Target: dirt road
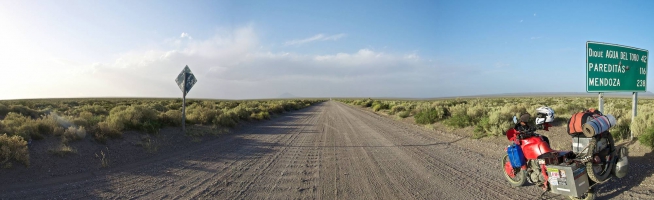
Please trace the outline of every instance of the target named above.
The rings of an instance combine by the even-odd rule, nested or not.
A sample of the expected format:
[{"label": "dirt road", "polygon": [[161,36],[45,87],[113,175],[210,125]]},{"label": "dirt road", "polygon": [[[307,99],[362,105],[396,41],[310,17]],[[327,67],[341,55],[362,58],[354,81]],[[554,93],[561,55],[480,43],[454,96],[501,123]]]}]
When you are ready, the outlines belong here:
[{"label": "dirt road", "polygon": [[[542,192],[535,186],[512,188],[506,183],[498,169],[502,146],[480,142],[432,132],[336,102],[326,102],[242,129],[201,146],[123,166],[113,168],[105,172],[75,176],[65,179],[45,180],[39,185],[23,185],[5,189],[0,195],[0,199],[53,198],[87,199],[91,198],[196,199],[538,199]],[[547,193],[541,197],[549,199],[561,199],[565,197]]]}]

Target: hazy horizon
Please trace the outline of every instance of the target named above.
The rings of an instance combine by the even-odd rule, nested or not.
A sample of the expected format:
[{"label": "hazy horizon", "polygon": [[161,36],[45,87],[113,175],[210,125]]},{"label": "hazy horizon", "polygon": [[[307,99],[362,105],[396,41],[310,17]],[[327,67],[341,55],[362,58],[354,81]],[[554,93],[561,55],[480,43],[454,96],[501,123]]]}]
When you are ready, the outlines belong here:
[{"label": "hazy horizon", "polygon": [[[332,1],[328,2],[306,1],[193,1],[120,1],[102,2],[80,1],[1,1],[0,9],[0,62],[7,87],[0,94],[0,99],[126,97],[153,98],[178,98],[182,94],[173,80],[187,64],[199,80],[186,97],[200,99],[259,99],[276,98],[286,93],[299,97],[374,97],[429,98],[517,93],[571,92],[585,93],[585,41],[596,41],[625,45],[650,50],[654,45],[648,34],[654,25],[648,22],[654,15],[647,11],[651,1],[608,2],[580,1],[553,4],[517,1],[410,1]],[[605,13],[620,13],[619,17]]]}]

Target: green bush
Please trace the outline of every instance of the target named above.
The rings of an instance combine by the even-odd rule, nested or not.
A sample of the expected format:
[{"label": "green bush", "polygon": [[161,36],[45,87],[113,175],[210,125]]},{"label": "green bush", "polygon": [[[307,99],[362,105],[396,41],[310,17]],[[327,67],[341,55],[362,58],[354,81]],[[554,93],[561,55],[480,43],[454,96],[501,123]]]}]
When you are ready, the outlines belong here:
[{"label": "green bush", "polygon": [[[408,109],[403,105],[394,105],[396,106],[392,106],[390,110],[390,114],[394,114],[393,115],[397,113],[400,113],[404,111],[408,111]],[[407,114],[410,112],[406,112]],[[406,118],[404,117],[403,117],[401,118]]]},{"label": "green bush", "polygon": [[443,121],[443,124],[449,127],[458,128],[464,128],[472,125],[472,119],[467,115],[454,115],[448,118]]},{"label": "green bush", "polygon": [[630,132],[630,121],[629,119],[621,118],[617,120],[617,123],[615,127],[611,128],[611,130],[610,130],[612,135],[616,141],[618,140],[625,139],[629,138],[631,133]]},{"label": "green bush", "polygon": [[180,110],[169,110],[161,114],[160,117],[162,121],[165,125],[174,126],[181,126],[182,114]]},{"label": "green bush", "polygon": [[421,124],[431,124],[443,118],[445,114],[443,108],[432,108],[418,112],[414,117],[416,123]]},{"label": "green bush", "polygon": [[161,125],[158,121],[158,116],[157,111],[151,108],[145,106],[139,105],[135,105],[133,106],[118,106],[111,110],[109,115],[106,120],[108,126],[113,130],[123,131],[124,130],[134,130],[151,131],[160,128]]},{"label": "green bush", "polygon": [[149,105],[149,107],[159,112],[166,112],[168,110],[167,107],[162,104],[162,102],[156,102],[156,103]]},{"label": "green bush", "polygon": [[182,108],[182,102],[178,102],[172,101],[174,102],[171,102],[165,107],[169,110],[181,110]]},{"label": "green bush", "polygon": [[476,106],[472,106],[467,109],[467,116],[468,116],[474,121],[478,121],[480,120],[487,115],[488,111],[487,107],[482,105],[474,105]]},{"label": "green bush", "polygon": [[[231,110],[234,114],[235,113],[238,118],[237,121],[238,119],[243,120],[247,120],[251,116],[251,112],[249,112],[245,106],[240,105],[235,108]],[[290,109],[292,109],[291,107]]]},{"label": "green bush", "polygon": [[270,119],[270,116],[268,112],[260,112],[256,113],[252,113],[251,116],[252,119],[261,120]]},{"label": "green bush", "polygon": [[73,121],[72,121],[75,126],[87,126],[87,128],[89,124],[88,123],[86,120],[86,119],[78,117],[78,118],[73,119]]},{"label": "green bush", "polygon": [[105,108],[99,105],[84,105],[80,107],[76,109],[75,109],[73,114],[77,114],[81,115],[84,112],[91,113],[91,115],[108,115],[109,113]]},{"label": "green bush", "polygon": [[380,101],[374,101],[372,104],[372,110],[376,112],[380,110],[389,109],[389,105]]},{"label": "green bush", "polygon": [[123,132],[110,125],[106,122],[100,122],[95,129],[95,131],[94,135],[95,139],[101,142],[105,142],[107,138],[118,138],[122,137]]},{"label": "green bush", "polygon": [[362,105],[362,106],[367,107],[371,107],[373,102],[371,99],[369,99],[365,101],[364,102]]},{"label": "green bush", "polygon": [[4,116],[7,115],[8,111],[9,113],[9,108],[5,105],[0,103],[0,116]]},{"label": "green bush", "polygon": [[447,109],[451,117],[452,116],[460,116],[467,115],[468,111],[468,109],[467,104],[456,104],[458,105],[451,106]]},{"label": "green bush", "polygon": [[2,134],[0,137],[0,164],[7,166],[9,160],[14,160],[24,164],[25,166],[29,166],[30,162],[29,155],[29,151],[27,146],[27,142],[21,137],[16,135],[10,136],[6,134]]},{"label": "green bush", "polygon": [[217,125],[225,127],[235,127],[237,124],[237,120],[233,119],[238,117],[236,115],[234,112],[227,112],[220,115],[214,120],[214,124]]},{"label": "green bush", "polygon": [[654,128],[649,128],[643,133],[638,136],[638,141],[642,144],[651,148],[654,148]]},{"label": "green bush", "polygon": [[410,113],[409,111],[402,111],[398,113],[398,116],[402,118],[404,118],[409,117]]},{"label": "green bush", "polygon": [[43,135],[52,134],[54,133],[56,128],[61,127],[57,122],[54,116],[52,114],[50,115],[44,116],[41,118],[36,120],[38,132]]},{"label": "green bush", "polygon": [[187,108],[186,113],[187,121],[193,124],[207,124],[211,123],[218,114],[221,114],[215,108],[212,102],[209,102],[205,101],[205,102],[193,104]]},{"label": "green bush", "polygon": [[20,105],[11,105],[9,109],[9,112],[12,112],[35,119],[39,117],[41,114],[41,112],[31,109],[28,107]]},{"label": "green bush", "polygon": [[11,136],[16,135],[23,137],[23,139],[27,140],[32,139],[42,139],[43,137],[39,131],[39,125],[36,121],[32,120],[27,117],[10,111],[7,115],[3,121],[2,120],[4,130],[3,131],[7,133]]},{"label": "green bush", "polygon": [[486,131],[491,128],[490,120],[489,117],[483,117],[475,127],[474,129],[472,138],[474,139],[478,139],[484,137],[488,135]]},{"label": "green bush", "polygon": [[273,105],[269,105],[268,109],[267,107],[268,112],[279,114],[283,113],[285,111],[283,106],[279,104],[271,104]]}]

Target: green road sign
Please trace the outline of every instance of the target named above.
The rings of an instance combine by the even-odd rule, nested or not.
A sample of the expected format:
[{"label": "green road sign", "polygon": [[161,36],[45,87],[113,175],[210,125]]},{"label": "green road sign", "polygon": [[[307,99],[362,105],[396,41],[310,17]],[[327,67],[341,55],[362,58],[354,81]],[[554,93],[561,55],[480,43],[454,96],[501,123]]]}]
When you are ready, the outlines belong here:
[{"label": "green road sign", "polygon": [[588,41],[586,51],[587,55],[586,70],[587,74],[586,78],[587,92],[645,92],[646,88],[648,51],[646,50],[620,45]]}]

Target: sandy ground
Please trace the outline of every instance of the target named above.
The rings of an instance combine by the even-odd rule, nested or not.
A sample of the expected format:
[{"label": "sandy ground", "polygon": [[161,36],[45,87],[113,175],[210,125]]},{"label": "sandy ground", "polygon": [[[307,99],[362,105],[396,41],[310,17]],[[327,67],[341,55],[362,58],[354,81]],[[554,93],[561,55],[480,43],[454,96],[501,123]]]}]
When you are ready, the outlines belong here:
[{"label": "sandy ground", "polygon": [[[500,137],[477,140],[467,139],[464,132],[433,130],[336,102],[330,101],[277,117],[269,121],[253,123],[212,139],[205,138],[199,142],[191,142],[170,130],[155,139],[161,148],[155,153],[148,153],[134,141],[142,141],[144,136],[137,133],[125,134],[135,138],[109,142],[106,146],[89,148],[85,142],[73,143],[86,151],[68,157],[47,159],[43,156],[34,155],[31,168],[17,167],[0,171],[0,199],[42,199],[46,198],[91,199],[356,199],[565,199],[565,197],[549,193],[543,194],[537,186],[511,188],[501,175],[499,160],[508,141]],[[630,160],[631,174],[623,179],[613,180],[601,186],[598,199],[651,199],[654,192],[652,185],[653,163],[651,152],[642,147]],[[108,149],[112,165],[100,169],[98,159],[92,155],[104,148]],[[569,142],[569,140],[557,139],[552,143]],[[641,147],[633,143],[634,150]],[[48,146],[38,143],[34,146]]]}]

